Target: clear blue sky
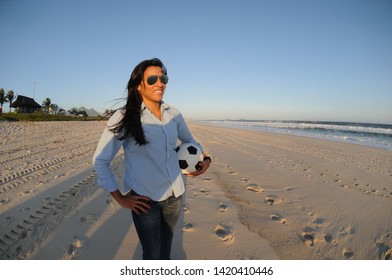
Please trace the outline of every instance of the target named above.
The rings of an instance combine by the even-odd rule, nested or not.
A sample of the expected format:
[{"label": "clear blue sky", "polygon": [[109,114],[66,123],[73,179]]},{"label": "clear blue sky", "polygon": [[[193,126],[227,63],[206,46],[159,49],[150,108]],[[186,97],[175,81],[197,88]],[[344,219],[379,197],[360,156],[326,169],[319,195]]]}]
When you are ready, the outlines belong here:
[{"label": "clear blue sky", "polygon": [[168,69],[170,79],[164,100],[181,110],[185,118],[204,119],[233,119],[324,120],[392,123],[392,1],[388,0],[243,0],[233,1],[185,0],[179,1],[83,0],[0,0],[0,87],[22,95],[33,96],[39,104],[47,97],[64,109],[82,106],[99,110],[117,108],[116,99],[125,97],[125,87],[134,65],[145,59],[155,57],[162,59]]}]

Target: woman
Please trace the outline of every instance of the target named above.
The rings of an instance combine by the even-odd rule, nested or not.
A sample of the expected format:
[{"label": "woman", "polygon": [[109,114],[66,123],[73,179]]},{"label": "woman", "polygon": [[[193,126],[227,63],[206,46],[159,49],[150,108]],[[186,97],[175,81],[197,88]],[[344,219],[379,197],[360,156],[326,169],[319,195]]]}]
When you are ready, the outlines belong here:
[{"label": "woman", "polygon": [[[193,143],[198,144],[192,136],[181,114],[178,110],[162,101],[168,80],[167,72],[162,62],[157,58],[143,61],[136,66],[132,73],[127,87],[128,93],[126,105],[121,109],[116,111],[110,119],[102,135],[93,158],[93,163],[98,176],[98,184],[111,194],[114,199],[123,207],[131,209],[134,222],[143,250],[143,259],[170,259],[170,254],[174,228],[178,219],[182,202],[182,195],[185,190],[184,183],[179,166],[178,158],[175,150],[178,138],[182,143]],[[126,167],[124,182],[125,195],[119,191],[110,167],[111,162],[121,147],[123,147]],[[203,154],[205,159],[200,163],[201,169],[191,175],[196,176],[204,173],[209,167],[211,159]]]}]

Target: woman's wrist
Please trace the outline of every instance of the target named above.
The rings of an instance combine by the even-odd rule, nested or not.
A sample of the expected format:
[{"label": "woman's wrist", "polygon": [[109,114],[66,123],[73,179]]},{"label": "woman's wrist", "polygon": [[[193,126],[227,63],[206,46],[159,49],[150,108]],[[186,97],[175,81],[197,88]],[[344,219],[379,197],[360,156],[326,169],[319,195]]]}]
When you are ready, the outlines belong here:
[{"label": "woman's wrist", "polygon": [[212,161],[211,157],[207,156],[204,156],[203,159],[203,161],[209,160],[211,163]]}]

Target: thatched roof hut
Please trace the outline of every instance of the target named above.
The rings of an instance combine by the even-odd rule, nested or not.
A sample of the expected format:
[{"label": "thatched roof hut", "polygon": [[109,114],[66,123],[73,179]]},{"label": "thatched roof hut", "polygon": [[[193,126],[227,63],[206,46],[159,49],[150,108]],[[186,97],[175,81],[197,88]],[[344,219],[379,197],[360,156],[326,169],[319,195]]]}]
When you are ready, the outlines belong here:
[{"label": "thatched roof hut", "polygon": [[17,108],[18,113],[19,112],[26,113],[31,113],[35,111],[36,109],[40,109],[42,107],[32,98],[30,98],[22,95],[18,95],[17,98],[11,105],[12,108]]}]

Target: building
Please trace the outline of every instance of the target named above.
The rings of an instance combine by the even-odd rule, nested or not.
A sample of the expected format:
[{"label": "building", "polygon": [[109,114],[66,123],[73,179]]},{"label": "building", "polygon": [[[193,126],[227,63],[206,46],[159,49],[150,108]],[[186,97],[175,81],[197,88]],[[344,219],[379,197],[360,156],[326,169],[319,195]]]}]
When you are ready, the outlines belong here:
[{"label": "building", "polygon": [[25,113],[31,113],[41,108],[41,105],[40,105],[32,98],[27,97],[22,95],[18,95],[16,100],[11,104],[11,107],[16,109],[16,112]]}]

